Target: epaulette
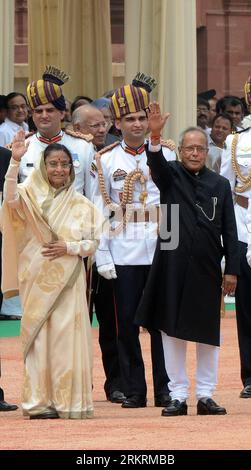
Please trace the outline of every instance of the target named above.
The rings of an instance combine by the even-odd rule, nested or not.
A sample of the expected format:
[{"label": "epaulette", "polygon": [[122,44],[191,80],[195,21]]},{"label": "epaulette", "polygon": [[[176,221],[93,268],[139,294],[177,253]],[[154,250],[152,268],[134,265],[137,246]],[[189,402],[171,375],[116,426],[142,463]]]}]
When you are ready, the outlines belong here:
[{"label": "epaulette", "polygon": [[174,150],[176,149],[176,145],[174,141],[171,139],[163,140],[165,139],[160,139],[160,142],[161,146],[165,147],[173,151]]},{"label": "epaulette", "polygon": [[240,134],[249,130],[250,128],[251,130],[251,127],[247,127],[247,128],[237,131],[232,131],[232,134]]},{"label": "epaulette", "polygon": [[78,131],[75,131],[67,127],[65,130],[65,132],[66,134],[72,136],[70,137],[78,138],[82,139],[89,143],[90,142],[93,140],[93,135],[91,134],[84,134]]},{"label": "epaulette", "polygon": [[112,150],[114,148],[120,144],[120,141],[116,141],[100,150],[98,153],[100,155],[102,155],[108,151]]},{"label": "epaulette", "polygon": [[118,146],[120,143],[120,141],[116,141],[100,150],[101,151],[96,152],[94,158],[95,161],[93,161],[91,166],[90,175],[95,178],[95,173],[98,173],[99,170],[102,173],[101,156],[105,154],[107,152]]}]

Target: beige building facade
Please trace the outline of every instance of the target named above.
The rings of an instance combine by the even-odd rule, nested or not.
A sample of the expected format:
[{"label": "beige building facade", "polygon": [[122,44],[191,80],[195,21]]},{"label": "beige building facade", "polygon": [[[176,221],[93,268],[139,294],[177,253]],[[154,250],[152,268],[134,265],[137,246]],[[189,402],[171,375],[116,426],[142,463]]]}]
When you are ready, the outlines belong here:
[{"label": "beige building facade", "polygon": [[198,92],[212,88],[216,89],[218,98],[230,94],[243,97],[243,85],[246,80],[248,75],[251,75],[251,37],[250,33],[251,17],[251,0],[197,0],[197,66],[197,74]]}]

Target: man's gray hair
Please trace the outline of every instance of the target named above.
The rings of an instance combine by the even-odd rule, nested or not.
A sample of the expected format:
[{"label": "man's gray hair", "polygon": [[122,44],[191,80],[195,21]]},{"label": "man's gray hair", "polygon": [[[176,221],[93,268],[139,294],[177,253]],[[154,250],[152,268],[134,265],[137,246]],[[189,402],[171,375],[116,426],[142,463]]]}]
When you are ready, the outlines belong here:
[{"label": "man's gray hair", "polygon": [[88,115],[91,110],[99,111],[96,107],[91,104],[85,104],[87,105],[82,105],[76,108],[72,114],[72,125],[81,123],[81,125],[85,124],[88,118]]},{"label": "man's gray hair", "polygon": [[182,131],[179,137],[179,146],[180,148],[183,144],[184,139],[187,133],[194,132],[199,132],[204,135],[206,142],[208,142],[208,136],[207,134],[201,127],[197,126],[191,126]]},{"label": "man's gray hair", "polygon": [[72,114],[72,123],[73,125],[81,123],[84,120],[86,120],[85,114],[83,119],[83,115],[82,110],[81,108],[83,107],[78,107],[77,110],[76,108]]}]

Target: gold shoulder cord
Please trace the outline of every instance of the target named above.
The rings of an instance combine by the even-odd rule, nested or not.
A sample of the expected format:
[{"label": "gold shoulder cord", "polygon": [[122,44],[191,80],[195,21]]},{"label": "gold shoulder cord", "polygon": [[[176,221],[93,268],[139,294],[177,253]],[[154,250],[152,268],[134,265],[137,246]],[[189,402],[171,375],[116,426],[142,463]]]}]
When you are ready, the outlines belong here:
[{"label": "gold shoulder cord", "polygon": [[133,193],[135,184],[138,179],[141,184],[142,190],[140,197],[140,202],[145,206],[145,199],[147,198],[148,194],[146,190],[146,179],[141,169],[137,168],[129,173],[126,176],[123,188],[122,199],[120,204],[113,203],[110,198],[106,190],[102,166],[101,161],[101,154],[97,153],[95,157],[98,173],[99,185],[100,189],[105,205],[109,207],[111,211],[116,211],[120,207],[123,213],[123,217],[121,222],[116,228],[112,229],[113,236],[121,232],[127,225],[129,221],[134,210],[133,201]]},{"label": "gold shoulder cord", "polygon": [[64,133],[70,136],[75,138],[79,138],[84,140],[89,143],[90,141],[91,143],[93,139],[93,135],[91,134],[82,134],[84,133],[77,131],[72,130],[74,129],[66,128]]},{"label": "gold shoulder cord", "polygon": [[232,166],[235,173],[243,184],[242,186],[235,185],[235,192],[240,193],[241,193],[247,190],[251,185],[251,169],[249,169],[248,174],[246,177],[242,175],[240,167],[237,161],[236,152],[236,150],[238,142],[239,135],[235,134],[233,138],[231,149],[231,156]]}]

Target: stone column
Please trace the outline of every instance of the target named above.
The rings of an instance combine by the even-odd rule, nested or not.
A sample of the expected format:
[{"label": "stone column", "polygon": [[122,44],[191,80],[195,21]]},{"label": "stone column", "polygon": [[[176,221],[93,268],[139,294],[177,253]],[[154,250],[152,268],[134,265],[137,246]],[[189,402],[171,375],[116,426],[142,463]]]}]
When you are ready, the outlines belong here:
[{"label": "stone column", "polygon": [[[46,64],[51,64],[59,67],[71,76],[71,80],[64,87],[64,94],[71,99],[80,94],[89,95],[92,99],[100,96],[106,91],[112,88],[112,63],[111,42],[110,9],[109,0],[28,0],[29,36],[29,75],[31,80],[40,78]],[[34,18],[40,19],[35,21]]]},{"label": "stone column", "polygon": [[152,75],[159,83],[151,98],[159,100],[163,112],[170,112],[171,116],[167,124],[164,136],[173,138],[177,144],[179,134],[185,127],[196,124],[197,67],[196,60],[196,0],[133,0],[125,0],[125,46],[126,68],[126,82],[130,82],[137,70]]}]

